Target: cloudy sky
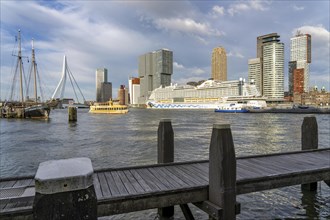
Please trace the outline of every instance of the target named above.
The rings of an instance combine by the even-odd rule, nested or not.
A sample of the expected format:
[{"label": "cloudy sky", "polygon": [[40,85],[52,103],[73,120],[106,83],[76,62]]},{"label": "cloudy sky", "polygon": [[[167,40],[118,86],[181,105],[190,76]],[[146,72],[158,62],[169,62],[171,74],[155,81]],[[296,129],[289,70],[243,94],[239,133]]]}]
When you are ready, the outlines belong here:
[{"label": "cloudy sky", "polygon": [[[276,32],[281,36],[281,40],[285,45],[285,89],[287,89],[288,67],[290,44],[290,38],[299,30],[312,35],[312,57],[310,85],[324,86],[329,90],[330,85],[329,55],[330,51],[329,16],[330,6],[328,0],[320,1],[188,1],[181,0],[173,1],[104,1],[100,0],[94,1],[26,1],[1,0],[1,99],[8,98],[13,77],[13,69],[15,57],[12,55],[18,28],[22,34],[23,55],[30,56],[31,50],[31,38],[35,39],[36,56],[39,72],[43,81],[47,86],[44,90],[46,97],[50,97],[60,79],[64,53],[67,57],[68,64],[86,99],[95,100],[95,68],[104,67],[108,69],[108,78],[113,84],[113,92],[116,96],[118,87],[122,84],[128,85],[128,76],[137,76],[138,62],[138,56],[151,51],[166,48],[172,50],[174,55],[174,72],[171,82],[182,83],[210,78],[211,53],[214,47],[223,46],[227,52],[228,80],[234,80],[242,77],[247,79],[248,65],[248,59],[256,58],[256,36]],[[73,90],[68,82],[66,89],[66,97],[73,97]],[[23,58],[26,75],[29,69],[27,60]]]}]

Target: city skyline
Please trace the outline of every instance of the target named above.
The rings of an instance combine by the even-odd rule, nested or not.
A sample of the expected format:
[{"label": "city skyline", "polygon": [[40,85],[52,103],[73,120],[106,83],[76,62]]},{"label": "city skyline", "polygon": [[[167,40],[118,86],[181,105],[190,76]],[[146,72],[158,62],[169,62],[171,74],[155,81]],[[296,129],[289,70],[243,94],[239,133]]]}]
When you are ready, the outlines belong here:
[{"label": "city skyline", "polygon": [[[196,81],[209,78],[211,74],[211,61],[212,49],[220,44],[227,50],[227,66],[228,80],[236,80],[241,77],[248,79],[248,60],[256,57],[256,37],[262,35],[275,32],[279,34],[284,45],[285,54],[284,69],[284,90],[288,91],[288,65],[290,57],[290,38],[299,30],[303,33],[312,35],[312,54],[313,62],[310,67],[310,86],[325,86],[329,91],[329,1],[323,1],[206,1],[153,2],[147,1],[132,2],[81,1],[68,2],[56,1],[22,1],[18,3],[14,1],[1,1],[1,98],[6,99],[12,78],[13,59],[12,53],[18,29],[21,29],[24,56],[30,56],[30,43],[31,37],[35,39],[36,58],[41,76],[48,86],[47,95],[51,95],[60,79],[63,54],[66,54],[70,62],[70,67],[77,79],[78,83],[87,99],[95,99],[95,68],[104,67],[108,69],[108,76],[113,85],[113,91],[117,91],[120,85],[128,85],[128,76],[138,76],[138,57],[142,54],[163,48],[167,48],[173,52],[173,69],[172,82],[181,84],[190,81]],[[26,65],[25,72],[29,71]]]}]

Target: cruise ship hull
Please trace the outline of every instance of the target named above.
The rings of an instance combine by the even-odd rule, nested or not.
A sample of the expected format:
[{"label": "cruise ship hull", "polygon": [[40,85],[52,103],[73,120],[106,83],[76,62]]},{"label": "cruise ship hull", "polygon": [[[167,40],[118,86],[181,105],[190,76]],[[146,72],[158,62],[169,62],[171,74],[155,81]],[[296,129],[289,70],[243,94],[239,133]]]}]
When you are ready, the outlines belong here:
[{"label": "cruise ship hull", "polygon": [[159,109],[213,109],[217,108],[218,104],[208,103],[164,103],[148,102],[148,108]]}]

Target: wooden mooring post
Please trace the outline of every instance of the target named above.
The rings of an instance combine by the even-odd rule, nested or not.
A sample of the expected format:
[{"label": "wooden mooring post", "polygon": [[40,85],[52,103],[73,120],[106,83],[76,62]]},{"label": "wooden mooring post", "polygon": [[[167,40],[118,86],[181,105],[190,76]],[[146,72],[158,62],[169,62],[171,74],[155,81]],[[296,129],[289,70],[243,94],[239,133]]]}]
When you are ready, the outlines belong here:
[{"label": "wooden mooring post", "polygon": [[[157,153],[158,157],[157,162],[160,163],[169,163],[174,162],[174,134],[172,126],[171,121],[170,119],[161,119],[159,123],[158,132],[158,145],[157,147],[158,151]],[[168,206],[170,207],[158,208],[158,213],[160,220],[165,220],[170,218],[173,217],[174,213],[174,206]]]},{"label": "wooden mooring post", "polygon": [[[302,150],[309,150],[318,149],[318,127],[317,122],[315,116],[307,116],[306,118],[305,116],[301,127],[301,146]],[[302,190],[316,191],[317,189],[317,182],[313,182],[313,183],[302,184],[301,187]]]},{"label": "wooden mooring post", "polygon": [[68,118],[69,122],[76,122],[77,120],[77,108],[75,107],[69,106],[68,109]]},{"label": "wooden mooring post", "polygon": [[[158,155],[157,161],[159,164],[164,163],[170,163],[174,162],[174,134],[172,126],[171,119],[161,119],[159,123],[158,132],[158,144],[157,148],[158,150],[157,157]],[[168,207],[158,208],[158,211],[159,219],[162,220],[172,219],[174,215],[174,206],[170,206]],[[188,205],[186,204],[180,204],[180,207],[184,215],[187,220],[194,220],[194,218],[190,209]]]},{"label": "wooden mooring post", "polygon": [[214,124],[212,132],[209,155],[209,207],[212,207],[213,210],[217,210],[218,215],[209,215],[214,219],[225,219],[227,220],[236,219],[235,204],[236,206],[236,160],[233,140],[231,130],[229,124]]}]

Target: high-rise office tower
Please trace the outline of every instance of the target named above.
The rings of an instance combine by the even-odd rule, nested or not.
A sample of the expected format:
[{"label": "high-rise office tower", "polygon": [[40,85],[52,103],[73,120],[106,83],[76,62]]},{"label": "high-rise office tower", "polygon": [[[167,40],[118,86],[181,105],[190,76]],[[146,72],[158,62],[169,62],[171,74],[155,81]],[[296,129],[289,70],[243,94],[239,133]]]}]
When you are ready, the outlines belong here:
[{"label": "high-rise office tower", "polygon": [[259,79],[258,80],[261,84],[259,92],[263,95],[263,46],[268,42],[273,41],[274,38],[278,38],[280,36],[276,33],[271,33],[269,34],[268,34],[260,36],[257,37],[257,58],[261,59],[260,60],[260,68],[261,74]]},{"label": "high-rise office tower", "polygon": [[284,96],[284,44],[280,42],[280,36],[276,33],[272,33],[264,35],[257,37],[257,59],[250,59],[248,63],[249,67],[248,77],[250,84],[253,80],[261,94],[266,97],[271,101],[283,100]]},{"label": "high-rise office tower", "polygon": [[261,58],[261,62],[262,61],[263,55],[263,45],[268,42],[271,41],[273,41],[274,38],[279,38],[280,36],[276,33],[271,33],[269,34],[268,34],[260,36],[257,37],[257,58]]},{"label": "high-rise office tower", "polygon": [[108,82],[107,75],[107,69],[105,68],[98,68],[96,71],[96,101],[99,102],[105,102],[112,98],[112,83]]},{"label": "high-rise office tower", "polygon": [[263,55],[263,74],[262,72],[263,78],[263,95],[267,97],[270,100],[283,100],[284,96],[284,44],[280,42],[279,35],[264,39],[262,47]]},{"label": "high-rise office tower", "polygon": [[173,52],[167,49],[161,49],[156,51],[150,52],[140,56],[139,55],[138,73],[140,80],[140,93],[139,104],[144,104],[153,90],[162,86],[169,86],[171,83],[171,76],[173,73]]},{"label": "high-rise office tower", "polygon": [[253,59],[249,59],[248,62],[248,80],[251,84],[253,81],[256,86],[261,95],[262,87],[262,80],[261,63],[260,58],[255,58]]},{"label": "high-rise office tower", "polygon": [[[293,96],[294,92],[303,93],[297,91],[302,91],[301,89],[294,91],[294,88],[298,88],[303,87],[303,92],[308,92],[309,88],[309,78],[311,58],[311,35],[307,34],[303,34],[298,31],[296,35],[290,39],[290,51],[289,74],[289,95]],[[300,74],[294,74],[295,71],[300,73],[303,71],[303,76],[297,76]],[[295,83],[302,83],[302,85],[295,85]],[[295,63],[295,68],[292,67],[293,63]],[[304,69],[299,71],[296,71],[296,69]],[[295,79],[295,77],[296,76],[299,78]],[[301,80],[303,77],[303,81]]]},{"label": "high-rise office tower", "polygon": [[227,57],[225,49],[222,47],[216,47],[218,48],[214,48],[212,52],[212,59],[211,63],[212,63],[211,77],[215,80],[223,81],[227,81]]}]

